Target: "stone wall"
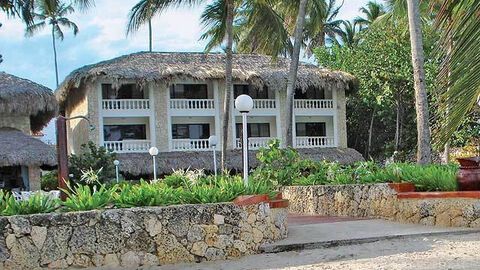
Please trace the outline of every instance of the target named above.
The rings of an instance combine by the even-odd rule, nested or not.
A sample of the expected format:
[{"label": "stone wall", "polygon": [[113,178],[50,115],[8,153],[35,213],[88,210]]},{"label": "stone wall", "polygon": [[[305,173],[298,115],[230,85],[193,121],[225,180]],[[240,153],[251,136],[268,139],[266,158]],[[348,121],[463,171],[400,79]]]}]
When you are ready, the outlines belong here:
[{"label": "stone wall", "polygon": [[24,134],[29,135],[31,134],[30,121],[30,117],[27,115],[6,114],[2,114],[0,118],[0,127],[8,127],[12,128],[17,129],[23,132]]},{"label": "stone wall", "polygon": [[243,207],[228,203],[222,204],[186,205],[163,207],[136,208],[81,212],[44,214],[0,218],[0,269],[66,268],[70,267],[115,266],[135,267],[142,265],[152,265],[236,258],[244,255],[256,253],[262,244],[285,238],[287,233],[286,209],[270,209],[268,205],[262,203]]},{"label": "stone wall", "polygon": [[283,198],[290,200],[289,212],[304,214],[310,214],[332,216],[341,216],[356,217],[377,218],[408,223],[417,223],[426,225],[464,227],[473,227],[480,228],[480,199],[476,198],[447,197],[443,198],[397,198],[397,193],[386,184],[374,184],[370,185],[313,186],[285,187],[283,191]]}]

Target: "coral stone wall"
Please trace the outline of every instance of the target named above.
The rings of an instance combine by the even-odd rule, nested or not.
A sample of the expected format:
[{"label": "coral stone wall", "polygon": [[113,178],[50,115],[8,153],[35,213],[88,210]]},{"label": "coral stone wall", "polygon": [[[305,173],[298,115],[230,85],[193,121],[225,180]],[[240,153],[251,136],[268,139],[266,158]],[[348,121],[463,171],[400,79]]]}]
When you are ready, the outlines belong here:
[{"label": "coral stone wall", "polygon": [[427,225],[465,227],[480,227],[480,199],[474,198],[447,197],[443,198],[397,198],[397,192],[385,184],[373,184],[371,185],[313,186],[284,187],[283,192],[283,198],[290,200],[289,212],[304,214],[313,214],[320,215],[377,218],[409,223],[417,223]]},{"label": "coral stone wall", "polygon": [[248,254],[256,253],[262,244],[285,238],[287,233],[286,209],[270,209],[268,205],[263,203],[243,207],[228,203],[223,204],[189,205],[162,207],[136,208],[67,213],[58,213],[8,217],[0,218],[0,269],[66,268],[70,267],[115,266],[134,267],[142,265],[158,265],[181,262],[191,262],[235,258]]}]

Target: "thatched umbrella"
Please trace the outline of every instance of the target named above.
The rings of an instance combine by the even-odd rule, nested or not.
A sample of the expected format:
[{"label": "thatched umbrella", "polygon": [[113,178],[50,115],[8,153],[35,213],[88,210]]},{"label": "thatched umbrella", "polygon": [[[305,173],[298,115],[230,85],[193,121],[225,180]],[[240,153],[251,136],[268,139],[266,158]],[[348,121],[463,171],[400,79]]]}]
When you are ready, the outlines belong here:
[{"label": "thatched umbrella", "polygon": [[47,145],[36,138],[26,135],[21,131],[11,128],[0,128],[0,167],[9,166],[42,166],[44,165],[53,166],[57,164],[55,148]]},{"label": "thatched umbrella", "polygon": [[[84,83],[102,78],[113,82],[116,87],[124,80],[133,80],[142,85],[149,82],[170,82],[176,80],[188,79],[201,81],[212,79],[225,79],[225,54],[221,53],[177,53],[141,52],[119,57],[114,59],[83,67],[72,72],[59,87],[56,92],[56,96],[61,105],[65,102],[70,91],[83,85]],[[234,54],[233,79],[246,82],[257,87],[267,86],[272,89],[285,90],[289,63],[289,59],[280,57],[274,62],[270,56],[250,54]],[[342,89],[351,90],[356,88],[358,81],[350,74],[343,72],[320,68],[312,64],[300,62],[296,86],[304,90],[312,86],[331,90]]]},{"label": "thatched umbrella", "polygon": [[13,115],[29,115],[31,119],[31,128],[32,132],[38,132],[57,114],[58,108],[58,104],[52,92],[49,88],[33,82],[29,80],[20,78],[0,71],[0,115],[8,114]]},{"label": "thatched umbrella", "polygon": [[[167,152],[158,154],[156,161],[158,173],[168,174],[172,173],[173,169],[205,169],[213,172],[213,160],[211,152]],[[345,149],[333,148],[313,148],[311,149],[299,149],[297,150],[302,158],[308,158],[312,160],[321,161],[326,160],[331,161],[335,161],[341,164],[352,164],[358,161],[364,161],[362,155],[355,150],[349,148]],[[120,164],[120,170],[133,175],[151,174],[153,171],[152,157],[147,153],[127,153],[123,154],[117,154]],[[232,150],[229,154],[229,158],[227,162],[228,169],[242,170],[242,159],[241,150]],[[260,164],[256,158],[257,151],[251,151],[249,155],[250,157],[250,167],[256,167]]]}]

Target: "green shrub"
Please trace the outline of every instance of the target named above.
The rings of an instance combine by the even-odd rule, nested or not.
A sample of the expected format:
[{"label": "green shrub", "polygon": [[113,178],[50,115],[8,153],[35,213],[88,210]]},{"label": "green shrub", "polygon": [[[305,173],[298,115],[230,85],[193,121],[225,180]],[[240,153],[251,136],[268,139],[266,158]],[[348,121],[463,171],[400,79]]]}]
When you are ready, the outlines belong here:
[{"label": "green shrub", "polygon": [[115,167],[113,162],[116,158],[115,153],[107,151],[105,147],[98,147],[92,142],[88,142],[88,144],[82,146],[80,152],[83,154],[77,155],[71,155],[69,158],[69,172],[75,176],[71,179],[75,182],[81,182],[81,178],[84,173],[82,173],[91,170],[97,172],[101,170],[101,172],[98,176],[98,182],[102,184],[107,182],[109,180],[115,178]]},{"label": "green shrub", "polygon": [[87,185],[76,184],[76,188],[72,188],[68,183],[68,190],[61,190],[67,195],[67,199],[63,202],[61,202],[64,211],[68,212],[75,211],[85,211],[97,209],[104,209],[108,205],[112,203],[115,194],[119,187],[116,185],[111,188],[107,188],[105,184],[100,185],[97,190],[97,186],[91,187]]},{"label": "green shrub", "polygon": [[163,206],[177,204],[181,203],[182,190],[170,187],[164,184],[157,182],[153,182],[149,183],[143,180],[142,179],[138,185],[125,185],[120,187],[120,191],[118,194],[114,194],[114,205],[119,208],[137,207],[146,206]]},{"label": "green shrub", "polygon": [[12,195],[6,192],[2,189],[0,189],[0,215],[4,215],[4,213],[7,207],[7,202],[11,196]]},{"label": "green shrub", "polygon": [[56,170],[48,172],[41,176],[40,183],[41,181],[41,189],[47,191],[49,191],[58,189],[58,180],[57,176],[58,172],[59,171]]},{"label": "green shrub", "polygon": [[41,213],[49,213],[55,211],[58,207],[58,200],[53,200],[48,196],[38,192],[30,196],[27,200],[15,201],[14,197],[9,194],[4,194],[2,190],[2,194],[0,194],[0,201],[4,201],[0,203],[0,208],[1,214],[6,216],[19,215],[25,215]]},{"label": "green shrub", "polygon": [[187,182],[188,184],[188,177],[182,174],[176,172],[172,174],[165,177],[162,181],[164,184],[170,187],[174,188],[178,188],[184,186]]}]

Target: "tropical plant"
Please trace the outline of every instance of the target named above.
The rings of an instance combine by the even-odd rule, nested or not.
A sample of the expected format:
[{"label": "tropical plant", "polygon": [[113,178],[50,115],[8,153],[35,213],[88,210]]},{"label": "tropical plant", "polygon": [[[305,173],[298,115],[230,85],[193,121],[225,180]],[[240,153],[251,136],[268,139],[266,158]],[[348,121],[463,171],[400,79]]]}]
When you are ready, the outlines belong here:
[{"label": "tropical plant", "polygon": [[[14,197],[8,194],[9,195],[2,194],[3,190],[0,194],[0,213],[2,215],[10,216],[15,215],[25,215],[41,213],[49,213],[55,211],[58,207],[58,200],[52,200],[51,197],[40,192],[38,192],[30,196],[29,196],[28,200],[24,200],[16,201]],[[4,201],[3,204],[1,201]]]},{"label": "tropical plant", "polygon": [[63,206],[62,210],[67,212],[76,211],[86,211],[98,209],[102,209],[113,202],[114,195],[118,189],[116,185],[111,188],[107,188],[105,184],[101,185],[97,190],[97,186],[91,187],[87,185],[76,184],[73,188],[70,183],[67,183],[67,189],[61,189],[66,195],[67,197],[65,201],[61,202],[62,207]]},{"label": "tropical plant", "polygon": [[87,185],[93,185],[100,184],[100,178],[103,168],[103,167],[96,171],[91,168],[90,168],[87,170],[86,171],[82,170],[82,174],[80,178],[80,182],[82,182],[86,184]]},{"label": "tropical plant", "polygon": [[353,23],[349,21],[342,21],[340,25],[337,26],[335,31],[336,35],[328,39],[331,43],[337,46],[342,46],[351,47],[357,44],[358,44],[359,40],[358,34],[362,29],[360,24],[358,24],[355,20]]},{"label": "tropical plant", "polygon": [[48,25],[50,25],[51,29],[52,44],[54,56],[56,82],[57,88],[59,84],[58,71],[57,56],[56,39],[64,40],[63,26],[72,30],[75,36],[79,30],[76,24],[69,20],[66,16],[74,12],[74,9],[72,5],[68,5],[57,0],[36,0],[36,8],[39,11],[33,13],[34,23],[26,27],[26,35],[30,37],[42,30]]},{"label": "tropical plant", "polygon": [[154,4],[156,4],[154,0],[140,0],[131,10],[128,17],[127,30],[127,35],[132,33],[138,31],[141,26],[146,23],[148,24],[149,42],[149,51],[152,52],[153,48],[152,25],[152,20],[155,13],[155,8]]},{"label": "tropical plant", "polygon": [[119,208],[149,206],[165,206],[174,204],[178,204],[181,202],[182,194],[182,189],[174,188],[155,182],[148,183],[142,179],[138,185],[126,185],[120,188],[118,193],[114,193],[114,205]]},{"label": "tropical plant", "polygon": [[80,154],[72,154],[69,158],[69,170],[72,175],[73,173],[73,180],[79,182],[77,181],[82,181],[81,177],[83,176],[85,171],[100,172],[97,179],[99,183],[105,183],[109,180],[115,178],[115,167],[113,163],[116,158],[116,154],[112,152],[107,151],[106,147],[97,147],[95,143],[89,142],[81,146]]}]

